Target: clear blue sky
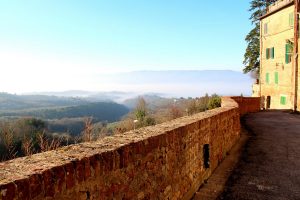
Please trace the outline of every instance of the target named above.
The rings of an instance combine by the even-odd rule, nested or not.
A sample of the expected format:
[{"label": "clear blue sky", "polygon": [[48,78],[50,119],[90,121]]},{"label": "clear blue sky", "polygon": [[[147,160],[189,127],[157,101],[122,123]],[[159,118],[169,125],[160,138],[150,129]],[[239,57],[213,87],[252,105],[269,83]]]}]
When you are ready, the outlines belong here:
[{"label": "clear blue sky", "polygon": [[[56,89],[63,80],[72,81],[81,76],[92,79],[93,75],[104,72],[143,70],[196,69],[228,69],[241,71],[244,50],[246,45],[244,38],[251,28],[248,9],[250,1],[224,0],[209,1],[195,0],[25,0],[0,0],[0,65],[1,69],[0,82],[0,90],[17,91],[20,86],[14,85],[6,88],[2,85],[14,84],[11,79],[31,80],[34,76],[36,81],[46,82],[47,78],[55,76],[58,82],[56,87],[53,82],[45,83],[44,90],[49,90],[50,84]],[[29,81],[27,88],[22,88],[22,91],[30,90],[29,86],[37,83]],[[36,88],[32,86],[32,90],[41,90],[44,88]]]}]

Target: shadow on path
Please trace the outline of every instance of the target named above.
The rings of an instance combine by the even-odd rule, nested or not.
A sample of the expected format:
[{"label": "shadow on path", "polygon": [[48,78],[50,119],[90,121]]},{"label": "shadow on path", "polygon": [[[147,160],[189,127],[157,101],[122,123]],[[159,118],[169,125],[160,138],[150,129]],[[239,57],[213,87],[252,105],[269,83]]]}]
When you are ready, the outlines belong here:
[{"label": "shadow on path", "polygon": [[261,200],[268,199],[272,200],[295,199],[300,199],[300,115],[291,114],[285,111],[266,111],[247,115],[244,119],[244,124],[250,135],[249,139],[245,146],[240,160],[227,182],[225,188],[224,192],[220,195],[218,199],[228,199],[232,200],[237,199],[250,200],[257,199]]}]

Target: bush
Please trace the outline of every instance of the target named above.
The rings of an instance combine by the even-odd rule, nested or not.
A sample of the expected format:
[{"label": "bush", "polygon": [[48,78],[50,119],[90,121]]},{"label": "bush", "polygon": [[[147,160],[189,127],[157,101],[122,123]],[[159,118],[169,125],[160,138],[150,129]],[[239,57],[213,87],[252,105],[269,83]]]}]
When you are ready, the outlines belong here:
[{"label": "bush", "polygon": [[221,98],[218,96],[217,95],[213,95],[210,99],[208,105],[208,109],[213,109],[219,107],[221,107]]}]

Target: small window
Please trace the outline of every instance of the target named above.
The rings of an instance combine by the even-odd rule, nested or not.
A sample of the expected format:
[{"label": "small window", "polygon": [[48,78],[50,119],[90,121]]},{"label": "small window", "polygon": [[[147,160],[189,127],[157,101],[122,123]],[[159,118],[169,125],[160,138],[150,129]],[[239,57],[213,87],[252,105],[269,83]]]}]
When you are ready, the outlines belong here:
[{"label": "small window", "polygon": [[293,47],[292,44],[288,43],[285,45],[285,52],[286,50],[285,55],[285,63],[287,64],[291,62],[292,60]]},{"label": "small window", "polygon": [[274,59],[275,55],[275,51],[274,47],[270,48],[266,48],[266,59],[271,59],[269,58]]},{"label": "small window", "polygon": [[269,84],[269,73],[266,73],[266,83]]},{"label": "small window", "polygon": [[275,50],[273,46],[270,50],[271,50],[271,54],[270,52],[271,56],[271,59],[274,59],[275,55]]},{"label": "small window", "polygon": [[286,96],[281,96],[280,99],[280,104],[282,105],[286,105]]},{"label": "small window", "polygon": [[293,27],[294,25],[294,13],[290,13],[289,16],[289,26]]},{"label": "small window", "polygon": [[270,49],[268,48],[266,48],[266,59],[269,59],[270,57]]},{"label": "small window", "polygon": [[206,168],[207,170],[210,166],[210,155],[209,148],[209,144],[205,144],[203,147],[203,156],[205,170]]},{"label": "small window", "polygon": [[268,23],[265,23],[264,26],[264,34],[268,34]]},{"label": "small window", "polygon": [[278,84],[279,82],[279,77],[278,72],[275,72],[275,84]]}]

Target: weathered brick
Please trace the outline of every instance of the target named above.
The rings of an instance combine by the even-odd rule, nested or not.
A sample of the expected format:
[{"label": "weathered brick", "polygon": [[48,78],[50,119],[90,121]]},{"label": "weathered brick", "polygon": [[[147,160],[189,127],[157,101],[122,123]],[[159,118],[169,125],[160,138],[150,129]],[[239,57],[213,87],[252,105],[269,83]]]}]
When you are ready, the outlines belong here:
[{"label": "weathered brick", "polygon": [[153,149],[149,141],[149,138],[148,138],[143,141],[143,145],[144,151],[143,152],[143,156],[147,156]]},{"label": "weathered brick", "polygon": [[75,173],[74,164],[73,163],[69,163],[64,166],[64,167],[66,174],[66,188],[69,189],[73,188],[75,185],[76,181],[75,177]]},{"label": "weathered brick", "polygon": [[142,141],[137,142],[133,143],[131,145],[132,151],[132,153],[135,155],[143,154],[144,150],[144,146]]},{"label": "weathered brick", "polygon": [[57,166],[52,169],[53,173],[53,174],[55,178],[56,183],[55,183],[57,187],[57,192],[62,193],[63,189],[64,191],[66,187],[66,175],[64,166]]},{"label": "weathered brick", "polygon": [[42,179],[44,182],[44,196],[47,197],[53,197],[55,193],[55,177],[52,171],[53,170],[48,170],[44,171],[42,175]]},{"label": "weathered brick", "polygon": [[96,177],[100,176],[100,164],[98,156],[99,157],[98,155],[94,155],[89,158],[90,162],[90,165],[92,169],[91,176]]},{"label": "weathered brick", "polygon": [[84,165],[84,173],[85,171],[84,175],[84,179],[87,180],[90,176],[91,178],[91,172],[90,159],[89,158],[85,158],[83,159]]},{"label": "weathered brick", "polygon": [[77,160],[79,161],[74,162],[76,177],[77,182],[80,183],[83,181],[84,181],[85,177],[85,160],[83,159],[81,160]]},{"label": "weathered brick", "polygon": [[166,147],[167,145],[167,140],[164,134],[160,135],[157,136],[159,143],[159,147]]},{"label": "weathered brick", "polygon": [[101,153],[100,158],[100,163],[102,167],[103,165],[103,171],[105,172],[110,171],[114,169],[114,153],[112,151],[109,151]]},{"label": "weathered brick", "polygon": [[[145,199],[182,199],[192,186],[199,178],[206,179],[238,139],[240,128],[240,111],[233,100],[226,99],[228,107],[220,108],[207,112],[165,123],[154,127],[150,127],[126,133],[128,135],[118,135],[90,144],[81,144],[63,148],[66,158],[58,157],[57,161],[51,161],[51,163],[58,162],[57,166],[49,168],[46,164],[41,166],[42,175],[36,174],[30,175],[28,179],[17,180],[11,185],[1,185],[1,187],[10,191],[6,199],[18,198],[23,199],[41,199],[45,198],[70,199],[88,198],[93,199],[134,199],[138,198]],[[28,169],[35,169],[32,163],[37,163],[49,156],[51,152],[18,160],[18,165],[29,166]],[[210,169],[203,170],[203,144],[210,144]],[[245,101],[241,101],[240,108],[244,106],[243,112],[248,109],[254,109],[244,105]],[[0,170],[10,164],[0,164]],[[10,170],[17,164],[12,162]],[[136,138],[142,139],[137,142],[132,142]],[[149,135],[143,133],[149,129]],[[63,152],[59,149],[53,153]],[[81,155],[92,155],[85,158]],[[6,175],[0,171],[1,177]],[[19,175],[23,173],[16,170]]]},{"label": "weathered brick", "polygon": [[30,198],[32,199],[42,194],[43,192],[43,183],[42,178],[40,174],[34,174],[30,176],[29,178]]},{"label": "weathered brick", "polygon": [[153,151],[151,150],[156,149],[160,147],[160,143],[159,139],[161,139],[157,136],[153,136],[155,137],[151,137],[148,139],[149,145],[149,147],[152,149],[149,151]]},{"label": "weathered brick", "polygon": [[29,181],[30,180],[26,178],[26,179],[15,180],[17,181],[13,182],[16,184],[17,188],[18,195],[16,195],[19,199],[23,199],[26,200],[30,199]]},{"label": "weathered brick", "polygon": [[7,183],[9,184],[0,185],[0,196],[2,200],[11,200],[15,198],[16,194],[16,185],[13,183]]},{"label": "weathered brick", "polygon": [[128,146],[124,146],[120,148],[117,151],[120,157],[120,163],[119,167],[120,169],[125,168],[128,166],[129,162],[129,150]]}]

